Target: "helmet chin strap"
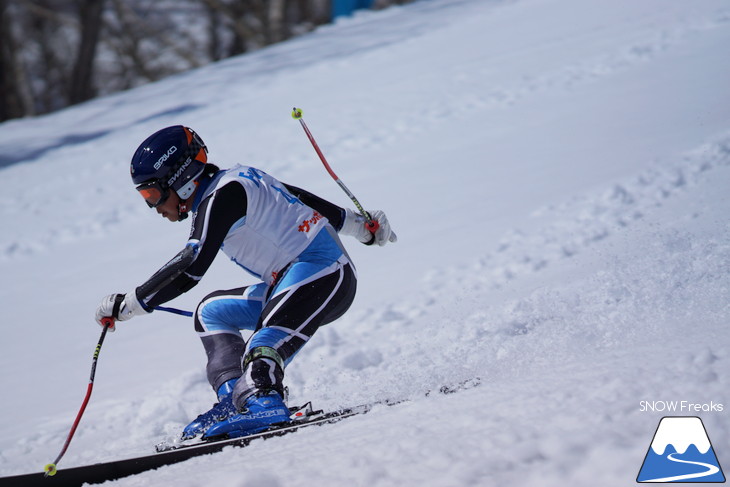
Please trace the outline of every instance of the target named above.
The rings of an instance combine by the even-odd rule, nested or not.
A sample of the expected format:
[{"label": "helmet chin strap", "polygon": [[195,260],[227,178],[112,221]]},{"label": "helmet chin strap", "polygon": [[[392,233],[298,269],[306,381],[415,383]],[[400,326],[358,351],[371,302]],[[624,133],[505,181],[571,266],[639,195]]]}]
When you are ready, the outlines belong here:
[{"label": "helmet chin strap", "polygon": [[188,198],[184,200],[180,200],[178,204],[179,221],[182,221],[186,219],[191,208],[189,207],[188,203],[192,201],[195,196],[197,192],[198,181],[192,181],[193,187],[192,193],[189,194]]},{"label": "helmet chin strap", "polygon": [[179,217],[178,221],[182,221],[184,220],[189,216],[188,213],[190,210],[188,207],[187,202],[188,200],[185,201],[178,204],[178,209]]}]

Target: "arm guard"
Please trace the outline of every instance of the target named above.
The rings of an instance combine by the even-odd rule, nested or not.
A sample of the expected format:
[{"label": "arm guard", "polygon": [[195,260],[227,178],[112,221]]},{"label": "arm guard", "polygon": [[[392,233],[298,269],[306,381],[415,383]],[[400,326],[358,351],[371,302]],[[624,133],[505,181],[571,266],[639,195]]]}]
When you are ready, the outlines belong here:
[{"label": "arm guard", "polygon": [[197,251],[196,247],[192,245],[188,245],[160,269],[144,283],[136,289],[136,294],[139,301],[147,308],[146,303],[159,291],[174,281],[185,272],[186,269],[192,264],[195,259]]}]

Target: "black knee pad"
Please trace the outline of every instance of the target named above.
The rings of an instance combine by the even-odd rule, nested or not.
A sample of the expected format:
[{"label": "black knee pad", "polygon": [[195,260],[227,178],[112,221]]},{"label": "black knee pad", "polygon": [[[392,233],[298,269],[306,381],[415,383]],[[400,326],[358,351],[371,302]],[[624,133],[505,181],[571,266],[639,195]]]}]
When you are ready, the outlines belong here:
[{"label": "black knee pad", "polygon": [[207,336],[201,338],[204,347],[208,358],[208,361],[206,369],[209,382],[215,391],[224,383],[232,379],[237,379],[242,375],[241,362],[245,349],[245,342],[242,337],[227,333]]}]

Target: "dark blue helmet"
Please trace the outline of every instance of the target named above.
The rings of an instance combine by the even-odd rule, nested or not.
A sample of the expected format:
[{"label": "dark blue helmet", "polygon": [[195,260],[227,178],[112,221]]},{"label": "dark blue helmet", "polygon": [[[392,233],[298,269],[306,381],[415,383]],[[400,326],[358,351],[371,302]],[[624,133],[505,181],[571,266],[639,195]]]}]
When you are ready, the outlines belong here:
[{"label": "dark blue helmet", "polygon": [[151,207],[157,206],[165,201],[169,195],[171,190],[177,193],[181,200],[185,200],[191,196],[196,187],[196,181],[204,171],[207,160],[207,148],[198,135],[192,129],[180,125],[163,128],[150,136],[138,147],[133,156],[130,168],[132,179],[137,188]]}]

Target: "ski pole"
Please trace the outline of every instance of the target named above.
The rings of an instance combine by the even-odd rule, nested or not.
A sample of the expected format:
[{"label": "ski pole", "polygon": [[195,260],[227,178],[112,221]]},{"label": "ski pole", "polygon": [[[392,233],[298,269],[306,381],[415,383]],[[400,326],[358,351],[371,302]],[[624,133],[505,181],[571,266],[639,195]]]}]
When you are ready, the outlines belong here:
[{"label": "ski pole", "polygon": [[153,309],[166,312],[180,315],[188,317],[192,317],[194,313],[190,311],[169,307],[157,306]]},{"label": "ski pole", "polygon": [[298,120],[327,171],[330,175],[349,197],[366,220],[365,224],[368,230],[373,234],[378,230],[379,226],[378,221],[372,219],[371,215],[363,209],[363,207],[355,196],[339,178],[332,169],[307,126],[302,117],[303,113],[301,109],[294,107],[292,113],[292,118]]},{"label": "ski pole", "polygon": [[103,329],[93,356],[90,378],[85,398],[73,424],[66,440],[59,454],[53,463],[48,464],[44,467],[45,477],[54,476],[57,472],[57,464],[65,454],[68,447],[89,401],[92,392],[96,368],[97,363],[102,344],[109,328],[114,326],[114,318],[102,318]]}]

